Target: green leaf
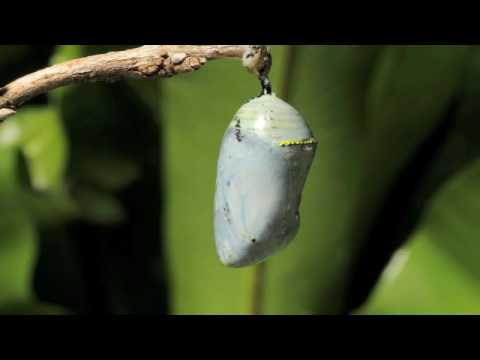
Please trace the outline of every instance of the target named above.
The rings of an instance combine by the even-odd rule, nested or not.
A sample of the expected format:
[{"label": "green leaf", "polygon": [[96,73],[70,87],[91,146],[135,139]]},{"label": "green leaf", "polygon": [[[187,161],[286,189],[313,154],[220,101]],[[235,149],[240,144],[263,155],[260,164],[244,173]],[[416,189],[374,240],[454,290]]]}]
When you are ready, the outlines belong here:
[{"label": "green leaf", "polygon": [[33,224],[29,215],[18,201],[18,193],[19,189],[16,182],[16,159],[14,151],[10,150],[0,150],[0,215],[0,231],[1,235],[0,240],[0,304],[14,301],[21,301],[29,299],[33,296],[32,291],[31,284],[36,255],[36,233]]},{"label": "green leaf", "polygon": [[[301,210],[302,222],[300,231],[292,245],[283,253],[272,259],[268,265],[264,312],[270,313],[342,313],[346,311],[346,296],[362,245],[369,241],[367,236],[387,191],[401,168],[439,120],[456,92],[464,69],[466,48],[439,49],[433,46],[428,48],[408,47],[379,47],[313,46],[299,48],[291,89],[291,102],[304,113],[319,141],[316,157],[304,193]],[[404,107],[405,96],[412,97],[417,100]],[[438,77],[444,78],[439,84]],[[388,97],[391,92],[396,96]]]},{"label": "green leaf", "polygon": [[480,312],[480,267],[478,263],[480,228],[477,217],[480,206],[478,199],[480,195],[480,161],[477,160],[447,182],[435,196],[424,215],[424,219],[407,245],[394,256],[384,273],[369,301],[358,313],[367,314],[473,314]]},{"label": "green leaf", "polygon": [[0,148],[20,148],[26,159],[28,169],[32,185],[34,189],[42,191],[60,186],[63,180],[65,170],[67,161],[67,145],[65,136],[61,122],[57,111],[52,107],[26,107],[7,122],[0,127]]},{"label": "green leaf", "polygon": [[[466,68],[468,57],[471,53],[470,48],[463,46],[390,46],[383,51],[380,61],[375,70],[367,100],[367,117],[369,136],[365,141],[368,146],[368,154],[373,167],[381,170],[383,179],[388,180],[402,168],[422,141],[428,137],[442,118],[451,103],[451,99],[458,94]],[[393,162],[391,154],[395,154]]]},{"label": "green leaf", "polygon": [[356,248],[362,235],[358,222],[359,201],[364,190],[361,182],[365,167],[364,140],[367,134],[365,114],[366,91],[381,48],[366,46],[307,46],[296,48],[291,84],[289,101],[305,116],[318,140],[316,155],[305,187],[300,210],[301,222],[299,233],[287,249],[267,261],[265,298],[262,312],[269,314],[283,314],[338,313],[344,311],[344,300]]}]

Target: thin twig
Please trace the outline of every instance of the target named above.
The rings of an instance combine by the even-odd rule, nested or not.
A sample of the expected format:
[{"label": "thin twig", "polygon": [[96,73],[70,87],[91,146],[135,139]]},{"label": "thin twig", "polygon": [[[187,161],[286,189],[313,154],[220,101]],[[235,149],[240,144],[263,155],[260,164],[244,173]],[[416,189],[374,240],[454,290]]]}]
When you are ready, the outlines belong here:
[{"label": "thin twig", "polygon": [[112,52],[76,59],[49,67],[27,75],[16,80],[5,86],[0,88],[0,121],[15,114],[15,110],[27,101],[39,95],[60,87],[74,83],[88,81],[104,81],[111,82],[126,78],[164,78],[197,70],[209,60],[221,58],[242,58],[246,51],[252,49],[253,45],[146,45],[123,51]]}]

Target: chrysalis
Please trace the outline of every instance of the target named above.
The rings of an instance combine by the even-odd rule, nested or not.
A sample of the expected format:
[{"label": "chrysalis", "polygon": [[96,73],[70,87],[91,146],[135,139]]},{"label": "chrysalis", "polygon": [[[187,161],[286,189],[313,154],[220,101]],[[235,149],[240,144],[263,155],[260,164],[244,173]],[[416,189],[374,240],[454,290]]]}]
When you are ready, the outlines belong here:
[{"label": "chrysalis", "polygon": [[234,117],[223,138],[217,169],[214,223],[216,247],[220,259],[226,266],[237,267],[252,265],[261,261],[287,245],[295,236],[298,230],[300,221],[299,208],[303,189],[316,149],[316,141],[308,125],[301,115],[290,105],[272,94],[265,94],[250,101],[241,107]]}]

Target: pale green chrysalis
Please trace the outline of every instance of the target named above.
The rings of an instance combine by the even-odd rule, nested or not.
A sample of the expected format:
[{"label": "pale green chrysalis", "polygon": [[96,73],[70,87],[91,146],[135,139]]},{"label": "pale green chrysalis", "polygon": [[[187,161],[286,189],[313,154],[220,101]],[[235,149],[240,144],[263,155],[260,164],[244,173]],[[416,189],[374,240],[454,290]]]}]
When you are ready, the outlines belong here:
[{"label": "pale green chrysalis", "polygon": [[225,265],[233,267],[249,266],[262,261],[288,244],[296,235],[300,222],[299,208],[304,185],[313,160],[316,148],[316,141],[307,123],[297,110],[274,94],[265,94],[244,104],[234,116],[223,138],[217,169],[214,222],[215,238],[218,256]]}]

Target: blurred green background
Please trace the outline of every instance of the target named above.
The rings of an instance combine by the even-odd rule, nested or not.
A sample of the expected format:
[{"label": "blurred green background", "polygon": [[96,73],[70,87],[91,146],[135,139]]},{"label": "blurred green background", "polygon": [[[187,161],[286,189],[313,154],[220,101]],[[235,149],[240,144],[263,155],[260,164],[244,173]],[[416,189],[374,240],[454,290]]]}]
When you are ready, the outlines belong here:
[{"label": "blurred green background", "polygon": [[[195,73],[159,80],[130,80],[110,84],[100,83],[73,85],[34,99],[0,126],[0,314],[476,314],[480,313],[480,53],[478,46],[302,46],[274,45],[271,78],[275,92],[298,109],[308,121],[319,142],[302,201],[300,231],[293,243],[260,266],[238,269],[225,268],[216,257],[213,235],[213,205],[217,157],[224,131],[238,107],[259,93],[259,83],[234,60],[214,60]],[[137,46],[75,45],[62,46],[0,45],[0,85],[50,64],[74,58]]]}]

